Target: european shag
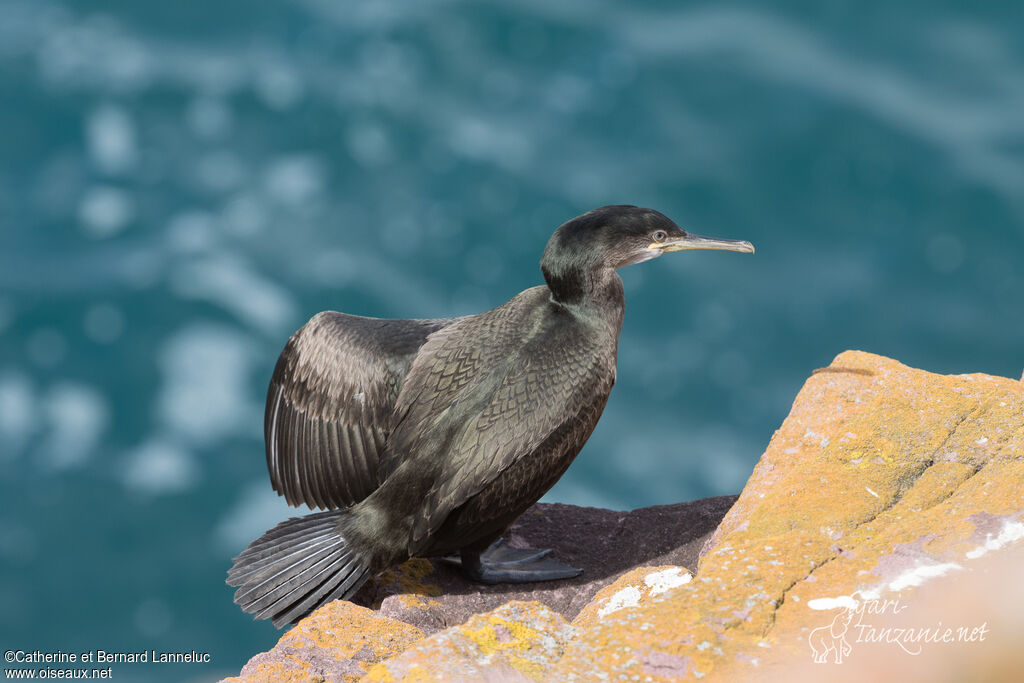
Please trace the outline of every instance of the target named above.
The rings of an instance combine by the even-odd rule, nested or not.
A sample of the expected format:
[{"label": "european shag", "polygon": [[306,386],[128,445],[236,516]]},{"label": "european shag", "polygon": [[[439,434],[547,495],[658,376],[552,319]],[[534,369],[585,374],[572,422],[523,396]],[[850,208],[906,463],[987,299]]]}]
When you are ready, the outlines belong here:
[{"label": "european shag", "polygon": [[466,576],[484,583],[540,581],[575,577],[582,571],[557,562],[544,551],[514,549],[499,543],[504,530],[562,476],[595,428],[615,380],[618,340],[624,313],[624,290],[616,269],[680,250],[709,249],[754,252],[750,242],[706,238],[688,234],[660,212],[633,206],[605,206],[570,220],[555,230],[539,262],[546,284],[527,289],[503,305],[483,313],[458,318],[410,320],[365,318],[331,311],[319,313],[289,339],[278,360],[269,387],[265,417],[266,455],[272,486],[290,504],[329,510],[284,521],[255,541],[236,558],[226,581],[237,588],[235,602],[258,619],[269,618],[280,628],[335,598],[350,598],[374,574],[414,556],[433,557],[456,554]]}]

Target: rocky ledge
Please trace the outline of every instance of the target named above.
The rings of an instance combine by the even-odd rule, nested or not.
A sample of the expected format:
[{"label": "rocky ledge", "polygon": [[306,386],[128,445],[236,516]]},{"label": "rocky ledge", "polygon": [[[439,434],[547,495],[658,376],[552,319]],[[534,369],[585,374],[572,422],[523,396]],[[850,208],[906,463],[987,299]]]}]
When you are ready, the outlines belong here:
[{"label": "rocky ledge", "polygon": [[624,512],[538,504],[517,521],[508,540],[513,545],[554,548],[559,559],[586,570],[577,580],[544,584],[484,587],[466,582],[445,564],[415,559],[380,576],[351,603],[338,601],[321,608],[286,633],[272,650],[255,656],[232,681],[519,681],[817,679],[878,680],[930,671],[955,679],[1013,680],[1023,661],[1016,639],[1024,627],[1024,589],[1018,578],[1024,553],[1024,459],[1024,382],[985,375],[941,376],[906,367],[893,360],[861,352],[845,352],[808,380],[740,495]]}]

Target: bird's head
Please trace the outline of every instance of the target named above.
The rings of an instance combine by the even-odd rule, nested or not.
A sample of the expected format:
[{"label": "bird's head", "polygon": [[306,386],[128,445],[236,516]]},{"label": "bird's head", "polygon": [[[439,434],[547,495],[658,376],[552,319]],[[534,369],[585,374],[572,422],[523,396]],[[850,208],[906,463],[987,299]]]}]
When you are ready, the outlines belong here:
[{"label": "bird's head", "polygon": [[688,250],[724,250],[753,253],[754,245],[745,241],[707,238],[687,233],[664,215],[656,210],[628,205],[614,205],[599,208],[570,220],[558,228],[549,241],[541,261],[542,270],[552,290],[563,290],[568,295],[580,285],[596,271],[608,271],[649,260],[670,252]]}]

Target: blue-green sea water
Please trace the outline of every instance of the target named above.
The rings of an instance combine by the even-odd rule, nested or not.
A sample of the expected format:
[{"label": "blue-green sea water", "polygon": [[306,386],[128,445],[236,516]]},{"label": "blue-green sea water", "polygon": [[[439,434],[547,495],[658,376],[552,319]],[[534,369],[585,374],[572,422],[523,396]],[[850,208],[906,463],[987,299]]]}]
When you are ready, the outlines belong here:
[{"label": "blue-green sea water", "polygon": [[1024,9],[1020,2],[774,3],[556,1],[331,0],[183,2],[0,0],[0,650],[209,651],[210,665],[114,665],[115,680],[207,680],[237,671],[249,656],[274,644],[276,631],[239,613],[223,580],[232,556],[289,512],[268,486],[262,443],[262,401],[275,358],[291,332],[322,308],[383,317],[439,317],[481,312],[542,281],[537,262],[548,236],[561,222],[601,204],[630,203],[655,207],[695,233],[752,240],[757,254],[681,253],[625,270],[627,317],[620,344],[618,383],[594,437],[546,500],[623,509],[738,492],[808,374],[848,347],[874,351],[938,373],[984,372],[1019,377],[1024,366]]}]

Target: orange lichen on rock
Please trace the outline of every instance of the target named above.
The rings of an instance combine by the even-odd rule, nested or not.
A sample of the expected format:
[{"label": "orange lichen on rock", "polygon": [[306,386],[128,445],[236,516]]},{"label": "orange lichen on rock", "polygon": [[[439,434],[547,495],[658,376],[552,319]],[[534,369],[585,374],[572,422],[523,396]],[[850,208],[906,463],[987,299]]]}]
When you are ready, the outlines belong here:
[{"label": "orange lichen on rock", "polygon": [[[363,591],[380,595],[395,594],[401,596],[402,603],[409,608],[427,609],[432,603],[429,597],[441,595],[441,586],[423,580],[434,572],[434,567],[429,560],[422,558],[413,558],[393,568],[385,571],[370,580]],[[374,609],[380,609],[380,598],[371,604]]]},{"label": "orange lichen on rock", "polygon": [[413,558],[400,565],[397,574],[397,580],[404,593],[410,593],[420,595],[436,596],[440,594],[440,588],[437,584],[425,583],[423,579],[433,573],[434,569],[430,561],[422,558]]},{"label": "orange lichen on rock", "polygon": [[374,682],[395,681],[441,681],[448,682],[489,680],[512,681],[535,681],[546,680],[545,676],[551,665],[562,656],[565,642],[574,632],[561,616],[538,602],[511,602],[489,613],[475,616],[462,625],[447,629],[422,640],[400,655],[376,665],[369,672],[365,680]]},{"label": "orange lichen on rock", "polygon": [[914,587],[932,577],[969,568],[972,554],[1019,523],[1024,507],[1024,386],[1018,381],[982,375],[942,376],[908,368],[893,360],[860,352],[847,352],[808,380],[735,505],[723,520],[701,562],[697,579],[673,592],[669,598],[638,606],[580,633],[550,675],[557,680],[588,680],[607,672],[660,680],[756,675],[758,663],[781,656],[811,657],[807,633],[830,623],[836,612],[810,608],[853,596],[863,604],[867,598],[900,593],[908,600]]},{"label": "orange lichen on rock", "polygon": [[268,681],[359,680],[373,664],[407,649],[410,645],[423,638],[423,633],[418,629],[402,622],[378,616],[374,611],[343,601],[333,601],[315,611],[282,636],[273,650],[254,656],[242,670],[240,677],[227,679],[234,682],[254,683]]}]

